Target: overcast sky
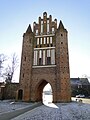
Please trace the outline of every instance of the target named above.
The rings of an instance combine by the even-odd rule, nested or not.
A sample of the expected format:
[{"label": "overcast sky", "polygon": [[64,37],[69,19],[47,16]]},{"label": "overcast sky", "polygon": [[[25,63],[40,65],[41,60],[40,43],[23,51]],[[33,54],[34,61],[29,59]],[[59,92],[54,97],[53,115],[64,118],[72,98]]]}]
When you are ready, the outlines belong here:
[{"label": "overcast sky", "polygon": [[[90,76],[90,0],[0,0],[0,53],[5,53],[3,54],[9,55],[15,52],[19,57],[20,60],[21,55],[23,34],[26,30],[29,24],[31,24],[31,27],[34,21],[38,22],[38,17],[43,15],[43,12],[47,12],[48,16],[51,15],[52,15],[53,21],[56,17],[58,23],[61,19],[63,23],[65,28],[68,30],[68,35],[69,51],[70,71],[70,76],[73,77],[82,77],[82,75],[87,74],[85,75]],[[19,75],[19,73],[15,72],[17,73],[15,79],[14,77],[15,81],[18,81]],[[16,71],[19,71],[19,67],[18,70]]]}]

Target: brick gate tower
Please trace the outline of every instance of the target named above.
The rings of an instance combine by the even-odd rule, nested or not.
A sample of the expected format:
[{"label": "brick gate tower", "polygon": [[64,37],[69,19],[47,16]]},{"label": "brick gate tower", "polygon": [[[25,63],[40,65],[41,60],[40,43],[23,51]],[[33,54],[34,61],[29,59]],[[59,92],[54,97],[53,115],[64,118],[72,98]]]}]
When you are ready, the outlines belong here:
[{"label": "brick gate tower", "polygon": [[20,78],[20,87],[18,91],[18,99],[25,101],[34,101],[32,102],[38,101],[42,101],[42,95],[43,89],[48,82],[51,85],[53,94],[53,102],[70,102],[71,98],[70,81],[69,63],[68,44],[68,38],[67,31],[64,27],[62,22],[61,20],[57,29],[57,19],[54,19],[54,21],[52,21],[52,16],[47,17],[47,13],[45,11],[43,14],[43,18],[39,17],[38,22],[39,23],[34,22],[33,25],[33,32],[30,25],[28,27],[26,31],[23,36],[22,55],[21,59]]}]

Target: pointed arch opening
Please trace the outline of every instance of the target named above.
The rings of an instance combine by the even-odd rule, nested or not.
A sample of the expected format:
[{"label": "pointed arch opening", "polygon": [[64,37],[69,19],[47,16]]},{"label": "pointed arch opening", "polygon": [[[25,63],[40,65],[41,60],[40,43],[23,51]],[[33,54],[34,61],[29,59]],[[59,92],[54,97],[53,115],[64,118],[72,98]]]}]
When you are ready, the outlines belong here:
[{"label": "pointed arch opening", "polygon": [[50,84],[49,83],[43,88],[43,92],[42,99],[44,104],[51,103],[52,103],[53,99],[52,88]]},{"label": "pointed arch opening", "polygon": [[38,84],[38,88],[37,86],[36,89],[35,95],[36,101],[40,101],[39,102],[41,101],[43,103],[47,102],[48,103],[53,101],[53,91],[51,85],[49,84],[50,83],[45,80],[43,80]]}]

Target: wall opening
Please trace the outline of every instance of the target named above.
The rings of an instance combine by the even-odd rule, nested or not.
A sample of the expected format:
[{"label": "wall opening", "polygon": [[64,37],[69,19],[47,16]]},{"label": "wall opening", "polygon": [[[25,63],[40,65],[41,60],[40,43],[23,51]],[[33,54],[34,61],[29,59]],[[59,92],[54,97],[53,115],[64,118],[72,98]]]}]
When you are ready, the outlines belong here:
[{"label": "wall opening", "polygon": [[23,90],[21,88],[18,92],[18,100],[22,100],[23,96]]},{"label": "wall opening", "polygon": [[45,80],[41,80],[43,81],[39,81],[41,82],[39,83],[38,84],[35,91],[35,101],[40,102],[41,100],[42,103],[47,102],[48,103],[53,101],[53,99],[52,95],[53,97],[51,85]]},{"label": "wall opening", "polygon": [[44,101],[41,101],[45,104],[50,103],[52,103],[53,99],[52,88],[50,84],[49,83],[43,88],[42,99]]}]

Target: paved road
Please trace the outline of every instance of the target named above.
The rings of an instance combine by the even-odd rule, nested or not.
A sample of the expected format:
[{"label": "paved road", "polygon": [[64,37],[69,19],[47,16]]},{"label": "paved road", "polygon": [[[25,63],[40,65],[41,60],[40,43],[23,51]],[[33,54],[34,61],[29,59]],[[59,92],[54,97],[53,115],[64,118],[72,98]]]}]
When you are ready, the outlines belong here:
[{"label": "paved road", "polygon": [[[90,104],[83,104],[86,103],[90,103],[90,99],[82,99],[83,101],[83,103],[78,102],[64,103],[59,103],[55,104],[50,102],[46,102],[45,105],[43,105],[39,107],[36,107],[39,105],[33,106],[29,106],[23,109],[9,112],[8,113],[4,113],[0,115],[0,120],[90,120]],[[74,102],[76,98],[73,98]]]},{"label": "paved road", "polygon": [[9,120],[15,117],[19,116],[19,115],[24,113],[37,107],[42,105],[42,103],[35,103],[33,104],[28,106],[14,111],[4,113],[0,115],[0,120]]},{"label": "paved road", "polygon": [[72,102],[70,103],[57,103],[56,105],[51,103],[47,104],[49,106],[43,105],[41,106],[36,108],[21,115],[17,117],[12,119],[13,120],[90,120],[90,104],[85,104],[77,102]]}]

